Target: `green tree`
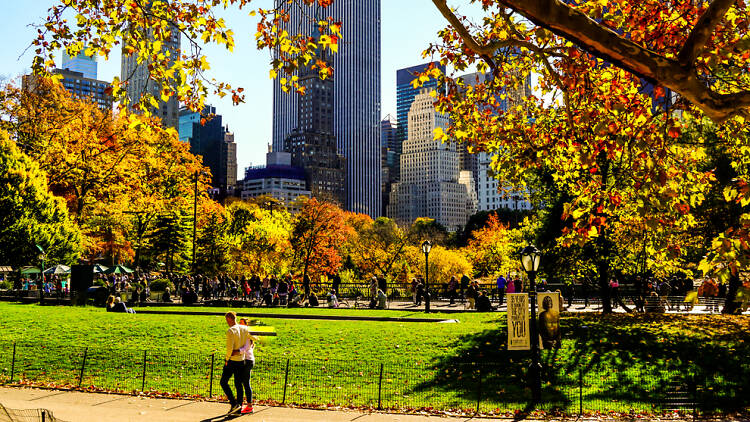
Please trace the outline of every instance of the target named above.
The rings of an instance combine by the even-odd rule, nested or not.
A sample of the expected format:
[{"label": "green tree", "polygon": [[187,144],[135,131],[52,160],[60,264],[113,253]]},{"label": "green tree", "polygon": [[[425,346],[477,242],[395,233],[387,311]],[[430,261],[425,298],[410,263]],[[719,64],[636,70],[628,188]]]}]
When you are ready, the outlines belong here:
[{"label": "green tree", "polygon": [[227,271],[230,267],[230,258],[229,253],[232,246],[232,242],[228,233],[228,214],[223,206],[211,200],[206,200],[201,203],[198,235],[196,241],[196,271],[203,274],[214,275]]},{"label": "green tree", "polygon": [[265,200],[262,204],[235,202],[228,206],[227,211],[229,215],[228,228],[228,235],[233,240],[230,252],[235,272],[249,272],[253,274],[279,274],[287,271],[291,254],[289,241],[293,217],[283,206],[276,206],[264,207]]},{"label": "green tree", "polygon": [[445,245],[448,240],[448,233],[445,227],[434,219],[426,217],[421,217],[416,219],[409,229],[409,233],[415,239],[430,240],[434,244]]},{"label": "green tree", "polygon": [[150,234],[151,240],[151,252],[153,257],[164,261],[166,271],[170,272],[186,270],[189,262],[188,257],[190,233],[190,227],[189,220],[186,215],[178,211],[173,211],[161,214],[157,217],[154,226],[154,232]]},{"label": "green tree", "polygon": [[39,244],[47,253],[47,262],[71,264],[76,262],[80,252],[80,232],[69,216],[64,201],[52,195],[48,190],[45,173],[9,139],[6,131],[0,130],[0,245],[0,262],[15,267],[37,263],[38,250],[34,245]]},{"label": "green tree", "polygon": [[355,259],[358,270],[364,270],[365,275],[372,275],[389,278],[395,278],[393,270],[397,263],[403,260],[405,249],[411,238],[409,232],[401,228],[391,219],[384,217],[380,217],[374,220],[360,214],[350,214],[347,219],[347,223],[354,229],[354,233],[348,240],[345,247],[348,259]]}]

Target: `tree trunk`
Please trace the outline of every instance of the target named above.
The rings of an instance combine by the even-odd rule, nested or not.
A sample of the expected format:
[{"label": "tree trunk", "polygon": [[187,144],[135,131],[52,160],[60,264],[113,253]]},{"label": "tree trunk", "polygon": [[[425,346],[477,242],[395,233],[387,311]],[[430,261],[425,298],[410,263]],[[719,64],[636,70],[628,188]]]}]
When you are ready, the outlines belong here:
[{"label": "tree trunk", "polygon": [[609,263],[606,257],[606,254],[602,254],[598,262],[599,282],[600,297],[602,304],[602,312],[606,314],[612,313],[611,298],[609,284]]},{"label": "tree trunk", "polygon": [[722,314],[734,314],[739,307],[736,301],[736,296],[738,291],[741,284],[740,280],[738,275],[730,275],[729,283],[726,296],[724,308],[722,310]]}]

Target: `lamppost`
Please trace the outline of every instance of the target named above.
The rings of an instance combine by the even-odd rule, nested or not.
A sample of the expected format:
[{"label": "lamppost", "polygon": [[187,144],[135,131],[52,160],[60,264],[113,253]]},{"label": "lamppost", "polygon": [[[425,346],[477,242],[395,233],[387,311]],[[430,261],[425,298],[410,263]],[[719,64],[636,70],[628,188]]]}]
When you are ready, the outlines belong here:
[{"label": "lamppost", "polygon": [[196,247],[197,225],[197,216],[198,194],[198,180],[200,176],[206,173],[203,171],[196,171],[194,175],[194,198],[193,221],[192,246],[192,251],[191,270],[194,276],[196,272],[195,264],[196,258]]},{"label": "lamppost", "polygon": [[532,392],[532,401],[538,404],[541,400],[541,371],[539,345],[539,338],[536,313],[537,313],[536,284],[536,274],[539,267],[541,255],[540,251],[533,245],[528,245],[521,252],[521,263],[528,276],[530,283],[531,319],[530,333],[531,339],[532,362],[530,368],[531,378],[532,384],[531,388]]},{"label": "lamppost", "polygon": [[424,296],[425,302],[425,312],[428,313],[430,312],[430,304],[429,281],[429,266],[428,261],[429,253],[431,249],[431,243],[429,240],[425,240],[422,244],[422,250],[425,256],[425,292]]},{"label": "lamppost", "polygon": [[44,272],[45,270],[45,266],[46,254],[41,246],[37,244],[35,245],[39,252],[38,258],[41,262],[41,269],[40,278],[41,282],[38,286],[40,302],[40,304],[43,300],[43,296],[45,276]]}]

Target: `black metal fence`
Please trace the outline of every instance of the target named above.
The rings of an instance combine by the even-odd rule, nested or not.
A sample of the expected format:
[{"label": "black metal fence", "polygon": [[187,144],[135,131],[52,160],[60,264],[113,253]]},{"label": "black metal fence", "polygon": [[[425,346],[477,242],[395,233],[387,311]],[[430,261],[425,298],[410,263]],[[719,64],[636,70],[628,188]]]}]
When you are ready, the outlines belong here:
[{"label": "black metal fence", "polygon": [[[549,354],[543,375],[543,403],[531,405],[527,374],[528,352],[507,352],[514,364],[486,362],[418,362],[384,363],[367,361],[357,362],[331,359],[259,358],[253,373],[252,384],[256,399],[317,407],[332,405],[406,410],[449,410],[496,415],[509,415],[539,409],[571,415],[598,412],[661,413],[675,411],[696,415],[709,413],[747,410],[750,405],[750,366],[743,364],[743,374],[712,373],[690,364],[675,370],[641,366],[618,370],[596,366],[595,358],[555,365],[553,356]],[[2,343],[0,347],[0,383],[12,384],[21,382],[44,386],[92,389],[124,393],[173,393],[182,396],[220,399],[222,395],[219,383],[223,361],[222,355],[143,351],[137,352],[91,347],[79,347],[45,344]]]}]

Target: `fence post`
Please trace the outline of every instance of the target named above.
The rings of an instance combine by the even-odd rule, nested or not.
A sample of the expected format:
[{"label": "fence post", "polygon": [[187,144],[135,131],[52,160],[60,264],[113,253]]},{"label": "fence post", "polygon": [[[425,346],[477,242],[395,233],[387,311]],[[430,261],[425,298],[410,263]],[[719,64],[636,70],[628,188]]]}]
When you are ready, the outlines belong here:
[{"label": "fence post", "polygon": [[12,365],[11,368],[10,378],[9,382],[12,383],[14,375],[15,364],[16,354],[16,342],[14,342],[13,345]]},{"label": "fence post", "polygon": [[284,384],[283,395],[282,404],[286,403],[285,402],[287,387],[289,369],[290,363],[290,359],[287,359],[285,374],[285,379]]},{"label": "fence post", "polygon": [[210,380],[209,385],[209,400],[212,396],[212,390],[214,374],[215,358],[215,353],[211,355]]},{"label": "fence post", "polygon": [[86,363],[88,348],[87,346],[84,351],[84,354],[81,368],[79,378],[78,388],[80,389],[82,385],[82,381],[84,373]]},{"label": "fence post", "polygon": [[145,392],[145,386],[146,366],[147,352],[148,351],[144,350],[143,357],[143,361],[142,380],[142,385],[141,392]]},{"label": "fence post", "polygon": [[581,417],[583,413],[583,370],[582,365],[581,367],[579,363],[579,417]]},{"label": "fence post", "polygon": [[477,399],[476,414],[480,413],[479,412],[480,405],[482,393],[482,368],[481,365],[478,371],[478,382]]},{"label": "fence post", "polygon": [[382,410],[381,394],[382,392],[382,384],[384,368],[384,364],[382,363],[381,362],[380,369],[379,381],[378,394],[378,410]]},{"label": "fence post", "polygon": [[703,404],[704,403],[699,403],[699,399],[698,394],[699,387],[698,382],[703,380],[704,386],[704,390],[707,383],[706,377],[698,377],[697,370],[693,373],[692,378],[691,388],[693,407],[693,420],[695,421],[698,417],[698,408],[699,404]]}]

